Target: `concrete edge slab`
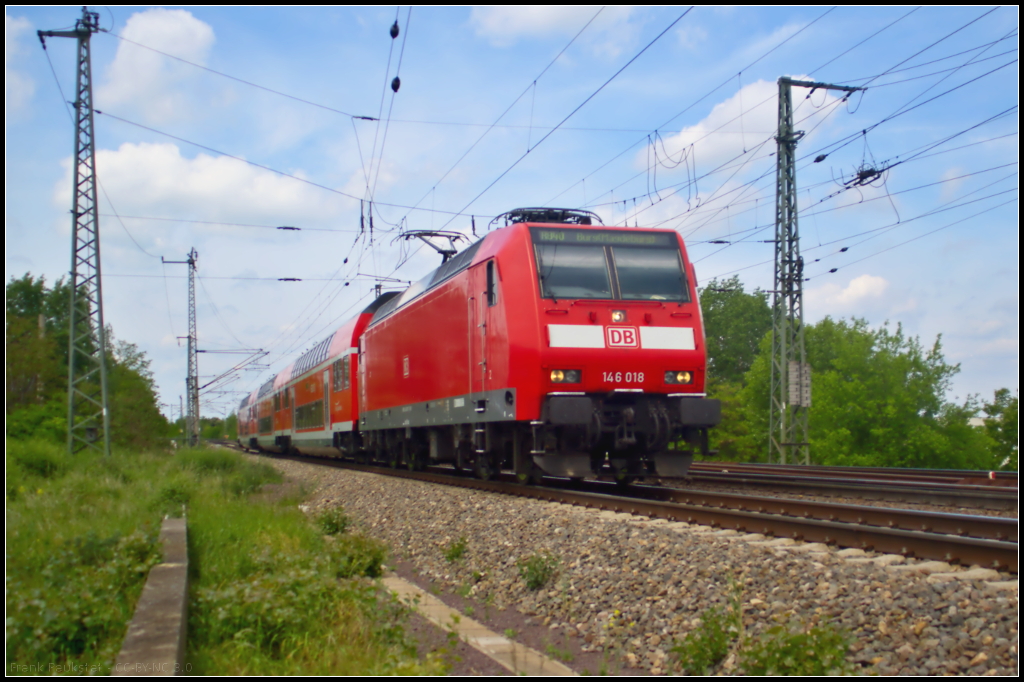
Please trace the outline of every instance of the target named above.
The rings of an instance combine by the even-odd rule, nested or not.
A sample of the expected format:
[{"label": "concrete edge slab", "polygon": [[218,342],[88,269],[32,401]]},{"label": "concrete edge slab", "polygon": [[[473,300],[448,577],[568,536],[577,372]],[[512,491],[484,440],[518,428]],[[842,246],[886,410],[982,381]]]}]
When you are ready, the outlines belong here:
[{"label": "concrete edge slab", "polygon": [[113,676],[162,676],[186,673],[184,660],[187,625],[188,579],[187,530],[185,518],[165,518],[162,524],[160,538],[163,548],[164,562],[153,567],[148,576],[112,672]]},{"label": "concrete edge slab", "polygon": [[480,623],[459,613],[419,587],[390,573],[383,580],[384,585],[402,601],[439,627],[452,630],[465,642],[515,674],[557,676],[572,676],[576,674],[572,669],[532,649],[493,632]]}]

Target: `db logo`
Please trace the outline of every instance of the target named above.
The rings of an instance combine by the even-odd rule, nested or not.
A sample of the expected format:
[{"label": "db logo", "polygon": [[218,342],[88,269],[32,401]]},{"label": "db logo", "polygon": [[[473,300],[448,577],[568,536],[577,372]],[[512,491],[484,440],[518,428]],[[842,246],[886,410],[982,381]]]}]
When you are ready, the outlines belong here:
[{"label": "db logo", "polygon": [[638,335],[638,331],[636,327],[606,327],[606,342],[608,347],[616,347],[635,348],[639,347]]}]

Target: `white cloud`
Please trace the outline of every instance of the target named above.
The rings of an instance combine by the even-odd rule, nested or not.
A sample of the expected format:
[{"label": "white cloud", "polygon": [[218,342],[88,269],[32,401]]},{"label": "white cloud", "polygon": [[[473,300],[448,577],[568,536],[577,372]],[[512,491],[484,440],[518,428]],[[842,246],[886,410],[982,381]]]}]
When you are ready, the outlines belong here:
[{"label": "white cloud", "polygon": [[[778,86],[776,82],[759,80],[742,87],[735,95],[716,105],[707,116],[696,124],[683,128],[678,134],[664,136],[664,145],[657,143],[658,160],[671,166],[678,161],[684,153],[692,154],[699,172],[705,172],[733,159],[738,161],[744,151],[750,152],[763,142],[762,153],[774,151],[778,112]],[[798,95],[803,89],[794,88],[794,124],[797,129],[811,131],[802,141],[803,145],[820,129],[819,125],[838,98],[828,93],[816,95],[810,100]],[[634,161],[634,167],[645,168],[653,157],[649,147],[638,153]]]},{"label": "white cloud", "polygon": [[871,275],[862,275],[852,280],[845,288],[835,284],[829,284],[807,291],[808,307],[813,307],[820,310],[831,311],[837,309],[849,310],[854,308],[862,310],[866,306],[881,299],[889,287],[889,283],[885,278]]},{"label": "white cloud", "polygon": [[[189,109],[187,94],[180,87],[199,72],[194,67],[122,40],[119,46],[116,56],[108,71],[106,82],[97,90],[97,102],[100,107],[115,105],[128,105],[138,108],[149,122],[158,123],[179,117]],[[122,34],[124,38],[204,66],[215,39],[213,29],[184,10],[153,9],[132,15],[128,20]]]},{"label": "white cloud", "polygon": [[[495,7],[477,7],[472,10],[470,21],[478,36],[485,38],[495,47],[508,47],[523,39],[544,39],[554,37],[573,37],[597,12],[597,6],[499,6]],[[628,22],[634,10],[629,7],[606,7],[587,29],[581,38],[597,52],[608,57],[614,57],[635,38],[636,27]]]},{"label": "white cloud", "polygon": [[18,40],[21,34],[31,29],[31,23],[23,18],[13,18],[5,13],[5,110],[8,115],[21,111],[27,104],[34,93],[35,86],[33,80],[26,75],[17,71],[12,67],[12,63],[17,56],[26,52]]},{"label": "white cloud", "polygon": [[[324,190],[244,163],[236,159],[199,154],[191,159],[182,156],[174,144],[126,143],[116,150],[98,150],[97,167],[103,178],[104,187],[120,213],[125,214],[267,225],[276,223],[314,227],[336,221],[340,212],[352,207],[352,200],[330,194]],[[68,206],[71,200],[71,159],[62,161],[67,173],[54,192],[54,200],[58,206]]]},{"label": "white cloud", "polygon": [[[955,166],[946,170],[942,175],[940,179],[946,181],[941,186],[941,197],[942,201],[950,201],[956,196],[965,179],[960,177],[968,173],[963,167]],[[955,180],[952,178],[961,178]]]},{"label": "white cloud", "polygon": [[689,50],[696,50],[704,44],[709,36],[707,32],[702,26],[689,25],[685,25],[676,30],[676,34],[679,45]]}]

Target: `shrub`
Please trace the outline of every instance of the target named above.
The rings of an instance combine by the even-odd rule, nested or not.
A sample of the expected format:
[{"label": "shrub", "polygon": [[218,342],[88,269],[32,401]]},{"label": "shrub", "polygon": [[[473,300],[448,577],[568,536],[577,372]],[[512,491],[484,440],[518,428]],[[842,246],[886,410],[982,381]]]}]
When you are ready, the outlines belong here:
[{"label": "shrub", "polygon": [[350,520],[341,507],[336,507],[331,509],[325,510],[317,516],[316,522],[321,531],[326,535],[336,535],[345,533],[350,525]]},{"label": "shrub", "polygon": [[54,443],[38,440],[34,440],[26,442],[8,439],[6,443],[8,458],[12,461],[26,473],[43,478],[56,478],[61,476],[68,470],[70,463],[65,447]]},{"label": "shrub", "polygon": [[183,450],[175,456],[180,467],[197,471],[220,472],[234,471],[245,463],[236,453],[220,449],[190,448]]},{"label": "shrub", "polygon": [[76,537],[61,545],[37,576],[9,576],[6,627],[8,657],[56,664],[71,657],[82,658],[85,662],[111,660],[117,651],[133,606],[151,566],[160,560],[156,534],[143,529],[123,537],[116,535],[104,538],[93,532]]},{"label": "shrub", "polygon": [[344,578],[363,576],[373,578],[380,577],[383,573],[383,565],[387,555],[387,549],[384,544],[372,538],[360,535],[346,535],[338,538],[328,555],[337,577]]}]

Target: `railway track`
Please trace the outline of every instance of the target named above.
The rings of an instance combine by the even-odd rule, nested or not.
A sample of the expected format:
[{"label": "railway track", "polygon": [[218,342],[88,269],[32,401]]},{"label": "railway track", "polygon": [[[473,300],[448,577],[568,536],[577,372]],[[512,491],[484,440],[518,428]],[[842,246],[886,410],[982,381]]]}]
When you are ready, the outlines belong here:
[{"label": "railway track", "polygon": [[[713,463],[695,463],[686,479],[691,481],[716,485],[784,490],[830,496],[854,497],[873,500],[1008,511],[1018,508],[1018,490],[1015,476],[997,477],[994,481],[980,476],[965,476],[941,475],[937,472],[926,472],[916,475],[898,469],[891,478],[886,477],[882,469],[866,471],[847,471],[834,467],[780,467],[765,465],[728,465]],[[962,472],[975,474],[980,472]]]},{"label": "railway track", "polygon": [[423,472],[383,468],[301,456],[287,456],[297,461],[557,502],[760,534],[944,561],[1002,569],[1016,573],[1018,569],[1018,519],[864,506],[735,494],[684,490],[657,486],[635,485],[623,490],[613,483],[548,480],[547,486],[525,486],[508,479],[485,481],[458,475],[452,470],[439,467]]}]

